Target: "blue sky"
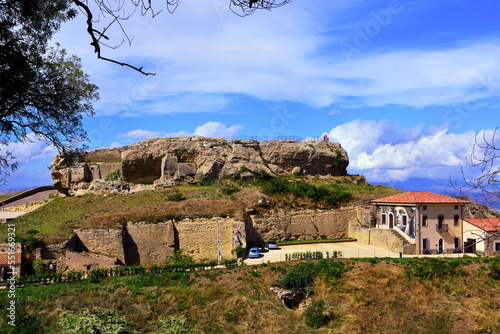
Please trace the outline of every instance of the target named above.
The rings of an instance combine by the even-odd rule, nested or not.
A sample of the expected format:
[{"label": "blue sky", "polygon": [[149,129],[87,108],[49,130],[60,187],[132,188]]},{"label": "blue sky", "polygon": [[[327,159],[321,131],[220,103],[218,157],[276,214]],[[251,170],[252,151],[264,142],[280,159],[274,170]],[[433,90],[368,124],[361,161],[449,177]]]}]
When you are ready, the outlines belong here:
[{"label": "blue sky", "polygon": [[[269,12],[258,12],[242,19],[229,11],[224,0],[192,0],[181,3],[174,14],[162,13],[153,19],[136,15],[124,24],[127,32],[133,39],[132,45],[104,51],[104,55],[139,66],[158,75],[147,77],[128,69],[96,59],[84,30],[83,15],[64,26],[54,39],[71,53],[80,56],[85,70],[100,88],[101,100],[95,104],[96,116],[84,120],[93,148],[122,146],[151,137],[197,135],[211,137],[256,136],[266,137],[279,136],[318,137],[325,133],[334,141],[340,142],[350,156],[350,174],[364,174],[370,183],[406,183],[415,189],[415,178],[428,185],[437,184],[437,180],[460,178],[460,167],[471,150],[476,132],[484,130],[490,131],[499,125],[500,85],[500,25],[498,21],[500,2],[488,0],[462,1],[453,0],[316,1],[312,7],[311,2],[297,1]],[[48,167],[55,152],[43,142],[31,145],[11,144],[21,165],[3,188],[21,188],[52,183]],[[121,40],[119,34],[110,33],[118,44]]]}]

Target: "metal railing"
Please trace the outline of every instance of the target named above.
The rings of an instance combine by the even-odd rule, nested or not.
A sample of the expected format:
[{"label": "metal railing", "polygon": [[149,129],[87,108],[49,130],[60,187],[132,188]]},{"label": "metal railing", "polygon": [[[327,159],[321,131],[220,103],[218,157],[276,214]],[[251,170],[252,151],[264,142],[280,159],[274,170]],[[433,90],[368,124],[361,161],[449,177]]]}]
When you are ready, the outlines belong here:
[{"label": "metal railing", "polygon": [[436,224],[436,231],[439,232],[448,232],[448,224]]}]

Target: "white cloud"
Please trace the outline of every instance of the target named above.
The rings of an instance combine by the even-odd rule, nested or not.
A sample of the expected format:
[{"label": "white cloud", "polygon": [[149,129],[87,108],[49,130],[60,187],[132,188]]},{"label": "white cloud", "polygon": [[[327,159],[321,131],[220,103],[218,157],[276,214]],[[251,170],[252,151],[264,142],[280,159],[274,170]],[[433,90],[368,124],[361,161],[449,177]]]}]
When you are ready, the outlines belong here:
[{"label": "white cloud", "polygon": [[341,111],[336,109],[331,109],[333,110],[330,110],[328,114],[330,115],[334,115],[341,114]]},{"label": "white cloud", "polygon": [[154,138],[163,137],[165,134],[165,132],[151,131],[150,131],[139,129],[135,130],[126,132],[128,133],[121,134],[117,134],[116,138],[126,138],[141,139]]},{"label": "white cloud", "polygon": [[243,129],[243,125],[235,125],[228,128],[227,126],[221,123],[217,122],[208,122],[203,125],[196,128],[194,132],[195,135],[206,137],[221,138],[225,138],[229,139],[234,138],[237,134],[239,130]]},{"label": "white cloud", "polygon": [[420,125],[413,128],[399,128],[397,123],[384,120],[379,122],[362,120],[358,119],[338,126],[332,129],[329,136],[331,141],[338,141],[346,150],[349,156],[351,172],[364,174],[369,180],[378,182],[397,181],[404,181],[411,177],[440,178],[458,177],[460,173],[460,167],[466,164],[465,157],[470,155],[474,142],[475,132],[471,131],[460,134],[448,133],[447,125],[425,129]]},{"label": "white cloud", "polygon": [[117,134],[117,138],[138,139],[156,138],[167,137],[169,138],[174,137],[183,137],[195,135],[196,136],[224,138],[232,138],[236,136],[239,130],[240,130],[244,127],[241,125],[236,125],[229,127],[219,122],[209,122],[197,127],[193,133],[188,131],[184,131],[172,132],[169,133],[160,131],[153,131],[138,129],[121,134]]},{"label": "white cloud", "polygon": [[110,148],[119,148],[123,146],[123,145],[117,142],[113,142],[110,146]]},{"label": "white cloud", "polygon": [[19,164],[24,164],[40,162],[40,161],[48,159],[52,159],[57,153],[57,149],[49,145],[45,142],[40,140],[32,133],[27,135],[27,141],[23,143],[19,142],[12,142],[7,145],[0,146],[0,150],[11,151]]}]

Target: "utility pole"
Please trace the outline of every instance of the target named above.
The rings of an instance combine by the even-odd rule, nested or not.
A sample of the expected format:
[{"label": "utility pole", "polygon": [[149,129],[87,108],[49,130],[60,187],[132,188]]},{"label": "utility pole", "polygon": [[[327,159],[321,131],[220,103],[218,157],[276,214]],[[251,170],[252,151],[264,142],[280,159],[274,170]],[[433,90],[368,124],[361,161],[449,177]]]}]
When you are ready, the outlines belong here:
[{"label": "utility pole", "polygon": [[220,245],[219,228],[219,219],[217,216],[216,220],[217,224],[217,243],[218,261],[218,265],[222,264],[221,263],[221,252]]}]

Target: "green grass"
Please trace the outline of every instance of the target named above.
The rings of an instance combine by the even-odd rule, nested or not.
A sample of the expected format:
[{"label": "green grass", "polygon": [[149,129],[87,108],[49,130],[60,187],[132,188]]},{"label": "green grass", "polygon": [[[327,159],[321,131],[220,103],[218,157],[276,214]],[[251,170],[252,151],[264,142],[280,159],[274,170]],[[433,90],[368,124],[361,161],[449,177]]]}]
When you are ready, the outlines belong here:
[{"label": "green grass", "polygon": [[356,241],[356,239],[350,238],[342,238],[340,239],[321,239],[301,240],[292,240],[280,241],[276,243],[279,245],[288,245],[303,244],[324,243],[334,243],[339,242]]},{"label": "green grass", "polygon": [[[74,228],[118,228],[128,221],[144,221],[153,223],[172,219],[176,220],[187,216],[193,218],[208,218],[216,216],[227,216],[243,219],[245,207],[249,207],[258,198],[263,196],[260,191],[261,187],[266,184],[266,175],[257,173],[258,181],[245,182],[226,179],[210,182],[208,186],[184,184],[174,188],[160,191],[143,191],[135,193],[110,194],[106,196],[93,194],[71,197],[57,197],[49,203],[32,212],[14,220],[18,236],[26,236],[26,232],[31,229],[37,229],[47,243],[59,242],[71,236]],[[333,194],[335,189],[342,189],[343,193],[352,193],[353,201],[366,197],[377,197],[395,193],[397,190],[380,186],[371,186],[367,184],[354,184],[349,177],[336,177],[328,179],[314,179],[304,182],[295,190],[296,194],[285,194],[267,195],[273,204],[284,209],[293,208],[305,209],[316,208],[320,205],[324,208],[330,207],[325,203],[318,202],[319,190],[327,190]],[[0,226],[0,241],[6,240],[7,226]],[[286,176],[275,180],[287,180]],[[281,185],[289,182],[276,181]],[[181,200],[173,203],[172,200]]]},{"label": "green grass", "polygon": [[[156,333],[159,323],[170,317],[183,320],[186,329],[202,330],[206,333],[270,333],[278,331],[288,333],[446,333],[483,333],[500,331],[499,299],[500,281],[492,277],[492,271],[497,273],[500,257],[480,258],[440,259],[434,262],[423,259],[370,259],[366,261],[343,259],[285,263],[286,268],[271,266],[248,266],[227,270],[210,270],[191,273],[147,274],[124,277],[106,277],[97,283],[82,281],[31,286],[16,289],[18,324],[17,332],[34,334],[41,333],[63,333],[64,314],[72,316],[65,321],[74,325],[85,309],[89,310],[88,316],[92,318],[106,310],[110,317],[100,318],[104,322],[120,322],[128,324],[131,332]],[[290,288],[304,288],[314,306],[306,313],[286,308],[269,288],[281,282]],[[8,290],[0,290],[0,333],[8,333],[4,324],[6,307],[9,302]],[[428,272],[425,278],[407,274],[408,267]],[[22,326],[31,326],[23,332]]]}]

